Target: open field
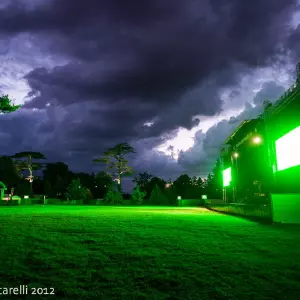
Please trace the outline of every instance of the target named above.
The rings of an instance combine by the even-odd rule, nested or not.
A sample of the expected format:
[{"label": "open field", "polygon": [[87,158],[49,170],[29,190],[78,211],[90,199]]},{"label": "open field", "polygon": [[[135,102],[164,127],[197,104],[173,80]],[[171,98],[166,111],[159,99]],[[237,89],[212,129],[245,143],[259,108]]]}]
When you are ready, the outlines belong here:
[{"label": "open field", "polygon": [[[299,227],[262,225],[232,216],[224,215],[201,208],[134,207],[36,206],[0,208],[0,255],[0,287],[14,287],[24,283],[30,287],[55,288],[56,297],[48,295],[45,299],[95,299],[217,299],[300,299],[300,250]],[[29,299],[44,299],[39,295]],[[1,295],[1,299],[12,299]]]}]

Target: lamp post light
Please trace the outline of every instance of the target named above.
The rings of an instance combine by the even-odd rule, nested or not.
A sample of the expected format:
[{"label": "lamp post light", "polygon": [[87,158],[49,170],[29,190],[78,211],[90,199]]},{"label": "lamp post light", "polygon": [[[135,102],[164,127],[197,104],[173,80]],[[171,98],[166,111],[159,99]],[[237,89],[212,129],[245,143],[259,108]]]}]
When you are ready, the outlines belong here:
[{"label": "lamp post light", "polygon": [[262,141],[261,137],[259,136],[255,136],[252,140],[254,144],[260,144]]},{"label": "lamp post light", "polygon": [[235,152],[233,153],[233,157],[237,159],[239,157],[239,153]]}]

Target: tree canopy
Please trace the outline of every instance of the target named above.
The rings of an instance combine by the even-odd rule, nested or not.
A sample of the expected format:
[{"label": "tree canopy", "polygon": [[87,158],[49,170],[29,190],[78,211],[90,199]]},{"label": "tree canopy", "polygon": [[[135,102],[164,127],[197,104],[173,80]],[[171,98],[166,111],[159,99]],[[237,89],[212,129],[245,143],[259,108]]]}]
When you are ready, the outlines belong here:
[{"label": "tree canopy", "polygon": [[0,113],[9,113],[13,112],[17,110],[22,106],[20,105],[14,105],[12,102],[12,100],[10,100],[8,95],[3,95],[1,96],[0,97]]},{"label": "tree canopy", "polygon": [[133,171],[133,169],[128,165],[128,161],[123,157],[126,155],[132,153],[136,153],[133,147],[132,147],[127,143],[120,143],[104,152],[100,158],[95,158],[92,162],[99,163],[105,163],[107,167],[111,172],[111,174],[113,178],[118,184],[119,191],[121,191],[122,183],[121,184],[122,177],[132,175]]}]

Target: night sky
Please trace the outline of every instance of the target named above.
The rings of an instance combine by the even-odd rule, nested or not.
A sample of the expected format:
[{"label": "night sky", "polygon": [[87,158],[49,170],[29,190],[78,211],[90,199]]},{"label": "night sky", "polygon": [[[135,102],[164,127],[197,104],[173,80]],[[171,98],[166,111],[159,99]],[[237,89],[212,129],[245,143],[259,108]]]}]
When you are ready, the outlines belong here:
[{"label": "night sky", "polygon": [[295,64],[300,58],[300,7],[295,0],[171,0],[167,1],[159,0],[86,0],[82,1],[66,0],[0,0],[0,94],[9,94],[16,104],[25,104],[18,112],[0,116],[1,154],[12,154],[19,151],[40,151],[51,161],[65,161],[73,171],[99,171],[102,167],[93,164],[92,159],[100,155],[106,149],[122,142],[129,142],[138,152],[130,158],[131,165],[137,172],[146,171],[154,175],[174,179],[184,172],[192,176],[206,176],[211,170],[218,155],[220,146],[233,129],[244,119],[255,116],[261,112],[263,99],[276,100],[295,80]]}]

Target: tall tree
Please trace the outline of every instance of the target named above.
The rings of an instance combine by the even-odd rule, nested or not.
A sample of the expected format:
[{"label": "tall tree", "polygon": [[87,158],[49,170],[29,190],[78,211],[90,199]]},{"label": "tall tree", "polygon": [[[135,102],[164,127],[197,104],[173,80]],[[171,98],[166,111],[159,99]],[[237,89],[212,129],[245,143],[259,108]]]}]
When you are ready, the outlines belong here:
[{"label": "tall tree", "polygon": [[169,204],[169,200],[168,197],[167,197],[159,186],[160,185],[156,184],[151,192],[150,198],[149,199],[149,203],[153,205],[167,205]]},{"label": "tall tree", "polygon": [[53,194],[56,194],[52,196],[61,198],[62,197],[63,197],[66,191],[67,185],[66,187],[65,182],[62,177],[58,174],[56,177],[56,179],[55,183],[53,187]]},{"label": "tall tree", "polygon": [[43,177],[45,181],[47,180],[52,185],[50,186],[54,186],[58,175],[64,180],[64,183],[67,187],[75,177],[72,172],[69,171],[68,167],[69,166],[62,162],[56,162],[54,163],[48,163],[43,171]]},{"label": "tall tree", "polygon": [[32,183],[34,179],[33,172],[33,171],[41,169],[42,165],[40,162],[33,162],[33,160],[38,160],[45,159],[45,157],[42,153],[29,151],[24,151],[26,152],[21,152],[17,153],[11,157],[15,160],[16,165],[19,171],[23,170],[27,170],[29,171],[29,175],[26,179],[29,181],[30,185],[30,195],[32,195]]},{"label": "tall tree", "polygon": [[12,100],[10,100],[8,95],[3,95],[1,96],[0,97],[0,113],[9,113],[13,112],[17,110],[22,106],[20,105],[14,105],[12,102]]},{"label": "tall tree", "polygon": [[173,186],[175,187],[178,194],[179,195],[183,198],[190,198],[188,194],[189,194],[190,190],[191,190],[192,182],[191,178],[186,174],[184,174],[180,176],[173,182]]},{"label": "tall tree", "polygon": [[127,143],[120,143],[104,152],[101,158],[94,158],[93,162],[98,163],[105,163],[107,167],[111,172],[113,178],[117,183],[118,189],[120,193],[122,190],[122,177],[130,175],[132,175],[133,171],[131,167],[128,165],[128,161],[124,158],[124,156],[135,152],[134,148],[132,147]]},{"label": "tall tree", "polygon": [[160,188],[161,191],[163,191],[165,190],[166,182],[164,179],[157,177],[152,177],[151,179],[146,186],[147,199],[148,198],[149,198],[152,192],[156,185]]},{"label": "tall tree", "polygon": [[19,174],[17,169],[16,166],[10,156],[1,156],[0,159],[0,181],[2,181],[7,187],[9,191],[11,188],[16,186],[19,182],[21,178],[20,174]]},{"label": "tall tree", "polygon": [[96,175],[94,181],[95,187],[94,185],[93,194],[96,198],[104,198],[109,189],[113,182],[111,174],[102,171],[97,174]]},{"label": "tall tree", "polygon": [[133,182],[136,183],[137,186],[139,186],[140,190],[145,192],[148,184],[153,177],[152,175],[146,172],[142,172],[144,173],[138,173],[138,175],[134,177]]},{"label": "tall tree", "polygon": [[206,188],[207,192],[211,198],[216,198],[218,199],[222,197],[222,172],[221,167],[220,160],[218,159],[215,164],[214,169],[213,167],[213,172],[209,174],[206,183]]}]

